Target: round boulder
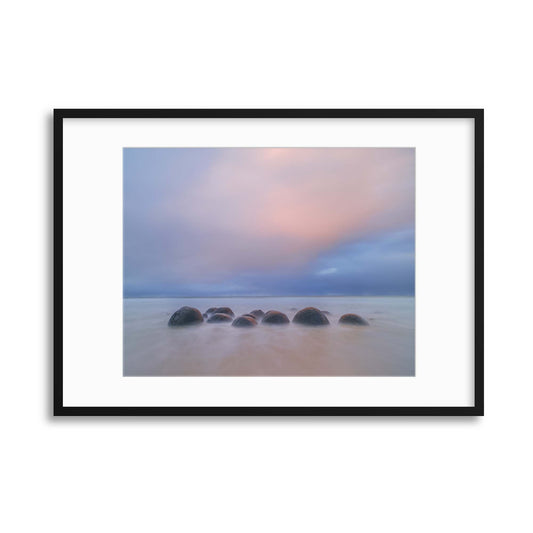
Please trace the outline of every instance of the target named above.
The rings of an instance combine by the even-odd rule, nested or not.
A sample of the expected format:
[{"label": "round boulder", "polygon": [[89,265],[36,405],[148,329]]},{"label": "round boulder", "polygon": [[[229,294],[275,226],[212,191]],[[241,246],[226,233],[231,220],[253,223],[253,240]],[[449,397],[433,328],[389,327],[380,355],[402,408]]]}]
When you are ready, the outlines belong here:
[{"label": "round boulder", "polygon": [[232,326],[237,327],[250,327],[255,326],[257,325],[257,321],[252,317],[243,315],[237,318],[232,322]]},{"label": "round boulder", "polygon": [[339,320],[339,324],[358,325],[369,325],[369,323],[364,319],[358,315],[356,314],[348,313],[350,314],[345,314],[341,316]]},{"label": "round boulder", "polygon": [[168,326],[181,326],[197,324],[202,323],[204,319],[201,312],[198,309],[186,306],[184,306],[175,312],[169,319]]},{"label": "round boulder", "polygon": [[262,322],[264,324],[278,325],[287,324],[290,322],[287,316],[279,311],[271,310],[266,313],[263,317]]},{"label": "round boulder", "polygon": [[211,314],[215,312],[216,308],[217,307],[211,307],[208,309],[207,310],[205,314]]},{"label": "round boulder", "polygon": [[233,320],[233,317],[227,314],[221,313],[213,313],[207,320],[208,323],[229,322]]},{"label": "round boulder", "polygon": [[258,309],[250,312],[249,314],[253,316],[257,319],[262,318],[265,314],[262,310]]},{"label": "round boulder", "polygon": [[323,313],[319,310],[313,307],[307,307],[297,312],[293,319],[293,323],[309,326],[317,326],[328,325],[329,321]]}]

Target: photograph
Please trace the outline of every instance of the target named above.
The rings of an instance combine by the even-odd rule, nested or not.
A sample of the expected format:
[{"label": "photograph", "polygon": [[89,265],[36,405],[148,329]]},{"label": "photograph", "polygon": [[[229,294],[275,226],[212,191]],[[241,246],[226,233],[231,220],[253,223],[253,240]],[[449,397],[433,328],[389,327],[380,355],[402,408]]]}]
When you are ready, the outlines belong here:
[{"label": "photograph", "polygon": [[215,147],[134,147],[123,147],[123,376],[415,376],[415,180],[416,147]]},{"label": "photograph", "polygon": [[[56,109],[54,113],[54,173],[55,223],[55,300],[54,407],[56,415],[207,416],[466,416],[483,414],[483,194],[483,109]],[[97,328],[89,332],[79,316],[81,294],[85,315],[97,317]]]}]

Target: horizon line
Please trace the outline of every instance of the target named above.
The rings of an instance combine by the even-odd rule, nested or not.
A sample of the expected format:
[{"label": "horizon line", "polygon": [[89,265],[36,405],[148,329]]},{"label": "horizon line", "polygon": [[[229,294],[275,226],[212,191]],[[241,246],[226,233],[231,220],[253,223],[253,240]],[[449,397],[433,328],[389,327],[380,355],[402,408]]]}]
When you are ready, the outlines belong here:
[{"label": "horizon line", "polygon": [[341,297],[414,297],[415,293],[410,294],[356,294],[334,295],[273,295],[227,295],[193,296],[159,295],[147,295],[129,296],[123,295],[123,299],[141,299],[145,298],[156,299],[171,298],[194,299],[238,298],[295,298],[302,297],[300,298]]}]

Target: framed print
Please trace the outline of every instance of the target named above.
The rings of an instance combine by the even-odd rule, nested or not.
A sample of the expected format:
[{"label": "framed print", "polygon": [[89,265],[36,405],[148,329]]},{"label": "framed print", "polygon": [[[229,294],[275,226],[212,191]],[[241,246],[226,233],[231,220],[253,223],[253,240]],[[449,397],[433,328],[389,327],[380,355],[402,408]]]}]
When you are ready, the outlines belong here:
[{"label": "framed print", "polygon": [[56,109],[54,113],[54,338],[54,415],[483,415],[483,110],[477,109],[180,109]]}]

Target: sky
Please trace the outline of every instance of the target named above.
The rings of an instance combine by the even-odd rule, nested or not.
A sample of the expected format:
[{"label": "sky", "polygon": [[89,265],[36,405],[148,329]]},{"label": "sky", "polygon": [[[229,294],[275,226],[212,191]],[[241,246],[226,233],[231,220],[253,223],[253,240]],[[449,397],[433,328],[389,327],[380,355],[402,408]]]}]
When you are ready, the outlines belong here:
[{"label": "sky", "polygon": [[415,262],[415,148],[124,148],[124,297],[168,296],[185,297],[233,296],[413,295]]}]

